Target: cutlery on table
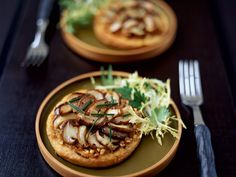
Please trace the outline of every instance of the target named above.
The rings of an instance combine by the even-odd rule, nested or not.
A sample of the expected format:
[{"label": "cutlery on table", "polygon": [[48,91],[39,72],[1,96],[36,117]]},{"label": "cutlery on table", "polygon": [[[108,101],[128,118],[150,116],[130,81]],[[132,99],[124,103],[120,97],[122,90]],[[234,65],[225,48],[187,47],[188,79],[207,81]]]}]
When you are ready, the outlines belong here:
[{"label": "cutlery on table", "polygon": [[34,66],[40,66],[46,58],[49,52],[49,48],[47,44],[45,42],[45,32],[47,28],[49,22],[49,18],[54,2],[54,0],[41,0],[38,12],[37,21],[36,23],[37,27],[34,40],[29,47],[25,58],[23,62],[22,61],[21,66],[25,66],[27,67],[31,65]]},{"label": "cutlery on table", "polygon": [[201,167],[201,177],[217,177],[215,165],[214,154],[211,142],[211,136],[210,132],[208,128],[205,124],[202,117],[201,111],[199,106],[203,104],[203,95],[201,85],[200,72],[199,68],[199,64],[197,60],[179,60],[179,82],[180,94],[182,103],[192,108],[193,112],[194,122],[195,127],[194,128],[195,136],[197,144],[197,152]]}]

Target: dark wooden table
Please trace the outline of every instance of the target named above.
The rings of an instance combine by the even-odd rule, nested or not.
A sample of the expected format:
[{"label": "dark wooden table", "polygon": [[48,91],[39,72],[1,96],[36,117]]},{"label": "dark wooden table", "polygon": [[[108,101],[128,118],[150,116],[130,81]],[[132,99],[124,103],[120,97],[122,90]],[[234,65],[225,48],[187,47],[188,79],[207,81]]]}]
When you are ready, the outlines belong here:
[{"label": "dark wooden table", "polygon": [[[181,177],[195,177],[199,176],[199,169],[195,146],[196,146],[193,130],[193,119],[190,111],[181,105],[178,88],[178,60],[184,58],[195,58],[199,60],[201,69],[204,97],[204,104],[202,107],[203,116],[212,133],[212,142],[215,153],[215,157],[218,176],[232,177],[236,177],[236,152],[235,148],[236,140],[236,114],[223,60],[217,32],[213,18],[212,0],[194,0],[192,1],[184,0],[182,1],[167,1],[175,11],[178,19],[178,30],[176,40],[171,48],[162,55],[147,61],[123,65],[119,64],[113,65],[113,69],[132,72],[136,70],[143,76],[150,77],[156,77],[164,80],[170,77],[171,81],[172,96],[179,107],[183,120],[188,128],[183,133],[178,151],[173,160],[168,167],[157,176],[164,177],[176,176]],[[17,30],[14,31],[14,39],[5,58],[6,60],[1,78],[0,87],[0,176],[36,176],[59,176],[56,172],[48,166],[42,157],[38,149],[34,130],[35,116],[40,103],[51,90],[64,81],[74,76],[91,71],[99,70],[101,63],[92,62],[71,52],[63,42],[60,35],[60,31],[56,28],[59,16],[59,11],[58,6],[55,7],[47,37],[50,47],[50,53],[47,61],[39,68],[21,68],[20,64],[24,57],[28,46],[33,38],[35,30],[35,19],[37,8],[37,1],[24,0],[19,14]]]}]

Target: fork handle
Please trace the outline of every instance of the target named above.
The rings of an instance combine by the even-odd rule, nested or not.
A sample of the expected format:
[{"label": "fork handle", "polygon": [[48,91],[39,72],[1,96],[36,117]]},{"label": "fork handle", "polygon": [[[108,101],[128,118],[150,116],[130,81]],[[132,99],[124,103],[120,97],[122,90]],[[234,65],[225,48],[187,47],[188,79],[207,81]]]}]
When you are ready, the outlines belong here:
[{"label": "fork handle", "polygon": [[201,167],[201,177],[217,177],[215,165],[214,154],[211,142],[211,135],[209,130],[207,126],[203,124],[199,124],[201,125],[195,125],[195,134],[197,145],[197,149],[198,157],[200,161]]},{"label": "fork handle", "polygon": [[37,19],[41,19],[48,20],[51,12],[52,10],[53,5],[55,0],[41,0],[40,3],[38,11],[38,15]]}]

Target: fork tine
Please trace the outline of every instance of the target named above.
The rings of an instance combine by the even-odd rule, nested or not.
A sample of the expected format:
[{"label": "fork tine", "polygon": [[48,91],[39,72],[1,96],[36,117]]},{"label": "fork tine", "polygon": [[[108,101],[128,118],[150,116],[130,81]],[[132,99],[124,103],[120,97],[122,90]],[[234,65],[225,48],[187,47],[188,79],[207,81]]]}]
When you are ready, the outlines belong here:
[{"label": "fork tine", "polygon": [[35,61],[36,56],[32,51],[31,57],[30,55],[27,65],[28,63],[27,67],[30,67],[28,66],[32,65],[33,61]]},{"label": "fork tine", "polygon": [[25,58],[21,64],[22,67],[27,67],[29,65],[29,61],[31,57],[32,53],[32,51],[28,49],[27,53]]},{"label": "fork tine", "polygon": [[179,84],[180,94],[181,96],[184,95],[184,75],[183,71],[184,71],[183,65],[183,61],[181,59],[179,62]]},{"label": "fork tine", "polygon": [[29,62],[31,54],[31,50],[28,50],[28,51],[25,58],[21,64],[22,68],[23,67],[27,66],[28,62]]},{"label": "fork tine", "polygon": [[197,60],[194,60],[194,76],[196,87],[196,94],[200,96],[202,96],[202,89],[201,84],[200,73],[199,64]]},{"label": "fork tine", "polygon": [[36,66],[41,57],[41,54],[36,54],[34,60],[32,60],[31,64],[32,66]]},{"label": "fork tine", "polygon": [[194,96],[196,95],[195,88],[196,90],[195,86],[194,71],[194,61],[193,60],[189,60],[189,76],[190,90],[191,95]]},{"label": "fork tine", "polygon": [[190,89],[189,74],[189,70],[188,61],[184,61],[184,79],[185,93],[186,96],[190,96]]},{"label": "fork tine", "polygon": [[24,67],[28,67],[30,64],[31,57],[27,57],[29,58],[24,58],[26,59],[22,62],[21,66]]},{"label": "fork tine", "polygon": [[42,64],[45,58],[45,55],[41,57],[38,61],[36,65],[38,67]]}]

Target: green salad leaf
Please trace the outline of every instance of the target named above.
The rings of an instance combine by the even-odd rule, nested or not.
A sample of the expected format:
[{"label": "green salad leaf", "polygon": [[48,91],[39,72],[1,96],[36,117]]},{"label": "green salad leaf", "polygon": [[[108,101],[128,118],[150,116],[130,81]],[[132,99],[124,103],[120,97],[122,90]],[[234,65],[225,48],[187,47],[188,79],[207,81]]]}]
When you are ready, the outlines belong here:
[{"label": "green salad leaf", "polygon": [[91,25],[92,25],[93,19],[94,16],[98,9],[107,4],[108,4],[109,0],[59,0],[59,3],[62,8],[62,9],[66,11],[65,21],[66,25],[66,30],[71,33],[73,33],[75,32],[77,27],[87,27]]},{"label": "green salad leaf", "polygon": [[137,124],[140,130],[141,134],[146,135],[150,134],[154,138],[156,138],[159,144],[162,145],[162,140],[166,133],[170,133],[173,137],[178,138],[178,129],[173,127],[171,122],[175,121],[179,122],[185,127],[181,119],[176,117],[170,109],[171,105],[170,90],[170,82],[169,78],[166,82],[156,79],[152,78],[144,78],[139,76],[137,72],[131,74],[126,78],[113,78],[112,75],[111,68],[108,73],[108,77],[105,73],[103,68],[101,79],[101,85],[95,84],[95,89],[107,90],[111,90],[116,92],[120,94],[122,98],[127,100],[130,106],[126,108],[127,115],[130,117],[130,123],[134,123]]},{"label": "green salad leaf", "polygon": [[[135,108],[140,109],[141,109],[143,103],[145,103],[146,99],[145,95],[139,91],[139,90],[135,88],[130,88],[127,84],[126,86],[119,88],[115,89],[115,91],[121,94],[122,98],[129,100],[129,105]],[[133,94],[133,99],[132,96],[132,92]]]}]

